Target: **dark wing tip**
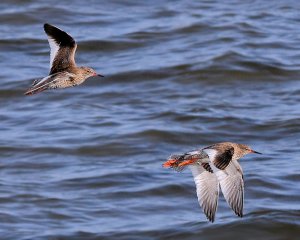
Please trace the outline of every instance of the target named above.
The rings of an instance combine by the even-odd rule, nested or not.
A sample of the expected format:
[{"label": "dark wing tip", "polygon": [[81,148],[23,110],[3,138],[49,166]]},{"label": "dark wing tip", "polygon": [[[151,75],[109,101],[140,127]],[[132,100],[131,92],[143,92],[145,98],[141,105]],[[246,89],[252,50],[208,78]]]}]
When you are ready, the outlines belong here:
[{"label": "dark wing tip", "polygon": [[217,205],[213,206],[202,206],[203,212],[204,212],[206,217],[209,221],[213,223],[215,220],[215,216],[217,208]]},{"label": "dark wing tip", "polygon": [[47,23],[44,24],[44,29],[45,29],[52,26],[53,25],[51,25]]},{"label": "dark wing tip", "polygon": [[47,23],[45,23],[44,26],[44,30],[46,34],[55,40],[55,42],[61,46],[63,46],[74,47],[76,43],[75,41],[69,34],[62,30],[54,26]]},{"label": "dark wing tip", "polygon": [[205,212],[206,217],[212,224],[215,220],[215,214],[211,212]]},{"label": "dark wing tip", "polygon": [[238,217],[242,218],[243,216],[243,210],[234,210],[235,213]]},{"label": "dark wing tip", "polygon": [[209,218],[208,216],[208,220],[212,223],[215,221],[215,217],[214,216],[210,216]]},{"label": "dark wing tip", "polygon": [[51,35],[52,32],[56,30],[61,31],[61,30],[54,26],[50,24],[46,23],[44,25],[44,32],[45,30],[46,34]]}]

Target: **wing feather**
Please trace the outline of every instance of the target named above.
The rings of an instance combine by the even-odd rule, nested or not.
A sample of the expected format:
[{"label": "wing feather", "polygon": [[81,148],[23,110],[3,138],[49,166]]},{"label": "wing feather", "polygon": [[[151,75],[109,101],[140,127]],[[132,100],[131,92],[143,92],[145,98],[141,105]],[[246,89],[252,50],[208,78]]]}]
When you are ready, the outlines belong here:
[{"label": "wing feather", "polygon": [[223,179],[220,183],[223,194],[226,200],[229,205],[238,216],[241,217],[243,216],[244,194],[244,185],[242,168],[241,167],[237,161],[232,161],[228,166],[225,171],[228,174],[227,177]]},{"label": "wing feather", "polygon": [[241,217],[243,216],[244,192],[244,188],[243,173],[242,169],[237,160],[230,160],[225,168],[221,169],[214,164],[218,163],[215,161],[218,156],[216,149],[209,149],[207,148],[202,150],[208,154],[210,160],[209,164],[213,171],[216,175],[221,187],[224,196],[228,204],[232,209],[235,213],[237,215]]},{"label": "wing feather", "polygon": [[31,95],[33,94],[38,93],[47,89],[54,88],[63,88],[68,87],[67,82],[67,81],[71,80],[74,76],[74,74],[67,72],[58,72],[60,73],[53,74],[46,77],[37,82],[34,83],[32,87],[28,89],[25,93],[25,95]]},{"label": "wing feather", "polygon": [[219,184],[216,175],[210,172],[205,170],[201,165],[197,164],[189,165],[192,172],[196,186],[197,195],[199,204],[209,221],[214,222],[215,218],[215,214],[217,209],[218,204],[219,188]]},{"label": "wing feather", "polygon": [[227,166],[225,170],[219,170],[223,173],[216,176],[222,176],[220,177],[222,178],[218,177],[218,178],[224,197],[226,200],[229,206],[230,206],[237,216],[241,217],[243,216],[244,194],[244,188],[243,173],[241,167],[237,161],[231,161],[229,165]]},{"label": "wing feather", "polygon": [[44,29],[48,37],[48,41],[50,46],[51,51],[50,54],[50,75],[59,72],[63,71],[69,68],[69,67],[76,66],[75,61],[75,50],[76,52],[77,45],[74,39],[68,34],[60,29],[56,27],[46,23],[45,25],[44,23]]}]

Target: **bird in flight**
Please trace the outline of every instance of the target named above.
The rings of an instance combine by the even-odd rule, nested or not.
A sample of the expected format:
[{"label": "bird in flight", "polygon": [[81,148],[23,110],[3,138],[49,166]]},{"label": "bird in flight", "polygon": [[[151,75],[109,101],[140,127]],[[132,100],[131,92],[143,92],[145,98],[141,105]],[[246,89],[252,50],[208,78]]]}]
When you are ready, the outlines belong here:
[{"label": "bird in flight", "polygon": [[101,75],[96,73],[92,68],[86,67],[77,67],[76,63],[74,58],[77,45],[74,39],[67,33],[56,27],[46,23],[44,25],[44,29],[48,37],[48,41],[51,49],[50,56],[50,72],[48,76],[40,80],[35,80],[32,85],[25,93],[25,95],[32,95],[43,91],[49,89],[61,88],[65,88],[69,87],[76,86],[84,82],[87,78],[95,76],[99,76],[104,77]]},{"label": "bird in flight", "polygon": [[209,221],[214,222],[218,203],[219,193],[219,189],[220,187],[227,202],[238,217],[243,217],[244,191],[243,172],[238,160],[245,155],[251,153],[262,154],[253,150],[247,145],[229,142],[222,142],[206,147],[202,149],[180,154],[171,155],[163,165],[165,168],[172,168],[178,171],[182,171],[188,165],[191,169],[196,186],[196,190],[199,204]]}]

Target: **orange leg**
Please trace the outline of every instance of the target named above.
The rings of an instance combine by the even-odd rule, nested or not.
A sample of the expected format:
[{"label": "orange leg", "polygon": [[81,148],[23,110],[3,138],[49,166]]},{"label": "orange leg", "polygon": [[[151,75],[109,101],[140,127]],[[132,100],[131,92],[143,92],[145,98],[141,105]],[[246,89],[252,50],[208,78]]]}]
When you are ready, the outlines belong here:
[{"label": "orange leg", "polygon": [[196,161],[194,160],[186,160],[182,162],[177,166],[180,167],[185,166],[191,164],[192,164]]},{"label": "orange leg", "polygon": [[167,160],[163,165],[163,167],[167,168],[172,167],[173,167],[173,166],[177,161],[178,160],[171,159],[169,160]]}]

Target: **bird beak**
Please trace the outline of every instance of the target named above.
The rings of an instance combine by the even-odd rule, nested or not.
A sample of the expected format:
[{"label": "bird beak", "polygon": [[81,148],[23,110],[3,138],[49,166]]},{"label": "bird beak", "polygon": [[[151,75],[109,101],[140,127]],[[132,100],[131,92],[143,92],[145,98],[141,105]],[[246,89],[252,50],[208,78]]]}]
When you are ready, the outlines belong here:
[{"label": "bird beak", "polygon": [[97,74],[97,76],[101,77],[105,77],[103,75],[99,74]]},{"label": "bird beak", "polygon": [[259,154],[263,154],[262,153],[252,150],[251,149],[251,153]]}]

